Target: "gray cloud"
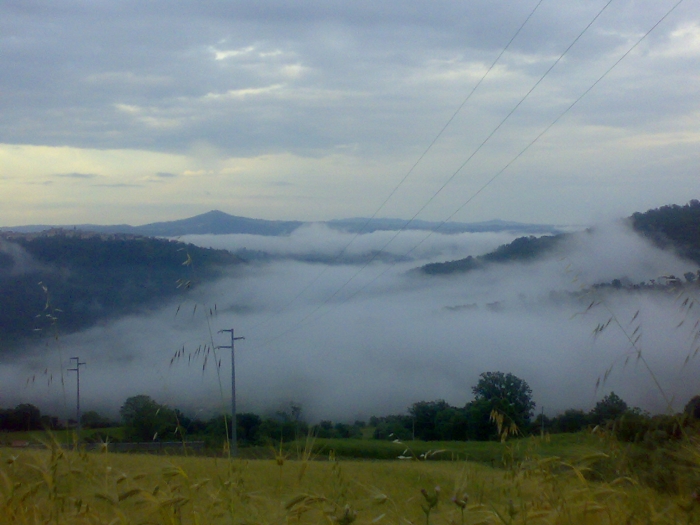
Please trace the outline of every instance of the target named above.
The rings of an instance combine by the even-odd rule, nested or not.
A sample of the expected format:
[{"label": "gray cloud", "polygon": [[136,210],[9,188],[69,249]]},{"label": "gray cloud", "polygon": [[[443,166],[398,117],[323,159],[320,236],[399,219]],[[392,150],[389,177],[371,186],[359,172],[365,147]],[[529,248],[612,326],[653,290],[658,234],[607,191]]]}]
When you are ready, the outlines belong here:
[{"label": "gray cloud", "polygon": [[[408,122],[422,121],[421,129],[433,134],[477,79],[463,78],[453,84],[428,81],[431,64],[455,66],[490,62],[532,8],[522,3],[498,5],[483,1],[461,5],[443,1],[419,6],[387,2],[380,7],[364,2],[353,4],[315,2],[270,4],[257,8],[238,1],[222,5],[186,2],[142,5],[109,2],[88,6],[67,1],[61,8],[35,5],[24,8],[3,4],[3,70],[0,80],[4,92],[0,133],[3,141],[117,148],[126,147],[179,151],[196,141],[206,141],[233,155],[290,150],[302,153],[355,142],[369,153],[425,145],[427,137]],[[656,2],[625,2],[611,7],[541,89],[559,91],[563,104],[586,88],[629,40],[649,28],[666,8]],[[549,65],[600,7],[589,2],[576,2],[561,6],[543,4],[502,61],[511,78],[488,80],[474,107],[483,107],[488,92],[505,93],[517,84],[520,92]],[[656,104],[633,104],[637,119],[698,108],[690,90],[686,96],[662,96],[670,92],[678,95],[678,88],[667,79],[684,76],[698,58],[630,60],[630,66],[604,92],[603,100],[587,107],[584,114],[605,119],[609,109],[651,96]],[[677,24],[672,20],[650,37],[647,50],[664,44]],[[697,11],[685,5],[684,20],[697,19]],[[500,97],[504,108],[512,107],[511,97]],[[630,89],[640,94],[630,98]]]},{"label": "gray cloud", "polygon": [[[456,110],[537,2],[382,2],[267,2],[261,6],[245,2],[103,2],[89,5],[71,0],[57,5],[5,2],[0,5],[0,147],[17,144],[79,148],[35,151],[16,160],[17,165],[46,154],[28,170],[18,165],[17,172],[41,181],[51,176],[43,168],[60,157],[65,173],[100,166],[99,174],[121,177],[127,164],[131,183],[168,181],[166,193],[139,192],[128,205],[117,197],[105,204],[116,221],[153,222],[214,208],[256,217],[318,220],[374,214]],[[454,173],[456,177],[419,217],[439,221],[469,203],[454,219],[468,221],[499,219],[567,224],[620,216],[693,198],[699,154],[697,75],[700,58],[700,7],[685,1],[532,148],[510,164],[523,149],[578,98],[675,4],[675,0],[619,0],[612,3],[491,139],[471,156],[605,4],[604,0],[542,3],[499,63],[378,216],[412,217]],[[8,196],[4,221],[16,224],[29,207]],[[95,222],[108,211],[101,206],[73,207],[84,222]],[[51,200],[70,199],[59,191],[39,196],[44,211]],[[170,179],[152,175],[159,172],[184,174]],[[510,166],[491,185],[483,186],[506,166]],[[20,191],[8,183],[4,196]],[[126,208],[145,210],[138,219]],[[185,175],[207,173],[205,180]],[[155,217],[155,200],[163,211]]]},{"label": "gray cloud", "polygon": [[140,184],[126,183],[103,183],[101,184],[94,184],[95,187],[116,188],[133,188],[142,187],[144,186]]},{"label": "gray cloud", "polygon": [[96,174],[88,173],[77,173],[73,173],[55,174],[54,177],[62,178],[85,179],[92,179],[97,177],[97,175]]}]

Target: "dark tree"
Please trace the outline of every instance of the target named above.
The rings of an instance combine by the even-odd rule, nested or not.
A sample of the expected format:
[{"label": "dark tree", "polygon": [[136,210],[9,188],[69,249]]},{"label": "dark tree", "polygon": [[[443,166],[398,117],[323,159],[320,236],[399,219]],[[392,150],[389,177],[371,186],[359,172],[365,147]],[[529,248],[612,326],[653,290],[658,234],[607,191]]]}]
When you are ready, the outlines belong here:
[{"label": "dark tree", "polygon": [[282,418],[278,416],[277,418],[267,418],[263,420],[259,428],[259,437],[263,442],[278,443],[282,441],[286,442],[294,440],[304,436],[308,433],[308,425],[302,421],[297,422]]},{"label": "dark tree", "polygon": [[127,399],[120,409],[120,414],[124,424],[126,439],[140,441],[150,441],[167,437],[173,437],[177,424],[177,418],[175,412],[171,409],[158,403],[146,395],[137,395]]},{"label": "dark tree", "polygon": [[685,414],[696,419],[700,419],[700,395],[696,395],[685,405],[684,412]]},{"label": "dark tree", "polygon": [[480,399],[470,402],[465,406],[464,411],[467,426],[466,431],[466,438],[473,440],[484,441],[497,438],[496,426],[490,420],[490,414],[493,408],[492,402],[485,399]]},{"label": "dark tree", "polygon": [[571,432],[579,432],[588,426],[591,422],[591,417],[581,409],[568,409],[562,414],[554,418],[554,430],[557,432],[562,432],[566,433]]},{"label": "dark tree", "polygon": [[19,424],[18,430],[37,430],[42,428],[41,415],[39,408],[31,404],[20,404],[15,409],[15,416]]},{"label": "dark tree", "polygon": [[253,413],[240,413],[236,415],[237,423],[237,437],[239,441],[250,444],[256,443],[259,438],[259,430],[263,420],[257,415]]},{"label": "dark tree", "polygon": [[319,424],[315,426],[313,430],[318,438],[330,438],[334,437],[333,426],[333,422],[329,420],[322,420]]},{"label": "dark tree", "polygon": [[614,420],[625,413],[628,409],[628,404],[612,391],[611,392],[600,401],[599,401],[591,412],[591,417],[596,424],[600,424],[606,421]]},{"label": "dark tree", "polygon": [[672,247],[682,256],[700,264],[700,201],[692,200],[684,206],[675,205],[665,206],[642,213],[634,213],[631,218],[634,228],[640,233],[662,248]]},{"label": "dark tree", "polygon": [[227,436],[227,428],[230,428],[230,416],[218,415],[208,420],[205,425],[204,433],[213,438],[221,439],[222,443]]},{"label": "dark tree", "polygon": [[485,402],[489,412],[495,409],[515,423],[521,431],[528,427],[536,405],[532,399],[532,390],[525,381],[510,373],[506,374],[499,372],[485,372],[480,375],[480,379],[477,384],[472,390],[477,403]]},{"label": "dark tree", "polygon": [[61,422],[58,417],[54,416],[46,415],[41,415],[40,419],[42,427],[47,430],[65,430],[65,428]]},{"label": "dark tree", "polygon": [[441,412],[450,409],[450,405],[443,400],[428,402],[418,402],[413,404],[408,411],[412,419],[412,434],[418,439],[428,441],[437,440],[443,438],[438,431],[439,416]]},{"label": "dark tree", "polygon": [[91,428],[93,429],[110,427],[111,426],[115,426],[115,423],[108,418],[103,416],[95,411],[87,411],[81,415],[81,425],[85,428]]},{"label": "dark tree", "polygon": [[29,404],[21,404],[13,409],[0,409],[0,430],[13,431],[20,431],[37,430],[42,429],[43,426],[40,411],[36,406]]},{"label": "dark tree", "polygon": [[396,439],[403,440],[407,440],[412,438],[412,418],[407,415],[390,415],[379,418],[375,418],[375,429],[373,435],[374,439],[383,439],[392,440]]},{"label": "dark tree", "polygon": [[334,426],[334,435],[336,438],[340,438],[344,439],[354,437],[358,437],[352,433],[354,428],[347,424],[343,423],[336,423]]}]

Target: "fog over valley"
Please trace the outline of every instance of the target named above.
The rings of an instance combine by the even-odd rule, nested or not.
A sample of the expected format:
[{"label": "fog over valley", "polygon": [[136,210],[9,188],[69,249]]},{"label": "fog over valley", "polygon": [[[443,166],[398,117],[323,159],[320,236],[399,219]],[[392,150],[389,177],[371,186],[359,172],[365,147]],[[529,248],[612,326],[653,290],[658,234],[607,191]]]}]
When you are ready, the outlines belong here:
[{"label": "fog over valley", "polygon": [[[193,260],[193,286],[185,295],[135,315],[121,316],[73,334],[62,333],[58,314],[58,338],[36,338],[14,353],[1,356],[2,406],[31,402],[48,412],[72,415],[75,398],[75,374],[67,371],[70,357],[77,356],[88,364],[81,370],[81,403],[84,410],[98,410],[115,416],[126,397],[146,393],[160,402],[203,417],[223,411],[230,401],[230,352],[209,347],[230,344],[229,334],[217,331],[232,328],[245,339],[236,343],[237,398],[239,410],[267,414],[299,402],[308,421],[346,421],[402,412],[413,402],[441,399],[460,407],[472,399],[471,390],[483,371],[511,372],[530,383],[538,411],[553,415],[568,408],[589,409],[612,389],[630,405],[661,413],[667,406],[650,373],[650,369],[678,411],[697,392],[698,361],[683,362],[693,350],[693,326],[699,318],[698,309],[684,310],[678,292],[626,289],[629,285],[697,271],[697,265],[653,246],[619,221],[568,236],[550,255],[530,262],[489,265],[482,269],[448,275],[428,275],[415,269],[423,265],[487,253],[517,237],[509,232],[451,234],[379,231],[358,236],[319,225],[303,226],[288,236],[224,235],[186,235],[179,240],[205,247],[264,252],[275,257],[232,267],[225,276],[214,281],[197,280],[197,260]],[[632,350],[629,338],[641,334],[642,361]],[[620,278],[622,289],[590,286]],[[608,327],[594,337],[600,323]],[[595,383],[611,369],[597,389]]]},{"label": "fog over valley", "polygon": [[239,253],[243,251],[262,252],[276,257],[297,258],[320,258],[332,263],[354,262],[358,260],[369,261],[373,255],[381,259],[409,261],[421,264],[488,252],[514,239],[516,235],[510,232],[461,233],[448,235],[434,234],[424,231],[377,231],[360,235],[334,230],[322,224],[313,223],[296,230],[287,236],[267,236],[243,234],[223,235],[183,235],[178,240],[204,247],[230,250]]}]

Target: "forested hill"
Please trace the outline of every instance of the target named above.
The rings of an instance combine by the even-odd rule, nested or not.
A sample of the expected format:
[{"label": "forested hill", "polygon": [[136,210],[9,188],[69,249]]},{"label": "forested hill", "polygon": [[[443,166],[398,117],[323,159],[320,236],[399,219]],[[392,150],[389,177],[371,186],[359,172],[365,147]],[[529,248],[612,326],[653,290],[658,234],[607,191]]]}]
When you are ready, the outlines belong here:
[{"label": "forested hill", "polygon": [[35,234],[0,233],[0,354],[21,339],[29,336],[38,337],[56,327],[63,333],[73,332],[88,327],[105,318],[136,312],[145,308],[162,305],[168,300],[200,282],[220,275],[224,268],[240,263],[240,259],[226,251],[201,248],[174,241],[120,234],[101,234],[55,229]]},{"label": "forested hill", "polygon": [[[639,234],[648,238],[662,249],[673,249],[681,256],[700,264],[700,201],[694,199],[684,206],[672,205],[633,214],[629,219],[633,227]],[[533,236],[516,238],[512,243],[501,246],[494,251],[484,255],[440,263],[433,263],[422,266],[417,270],[430,275],[460,273],[484,267],[490,263],[521,262],[535,259],[552,252],[570,233],[538,237]]]},{"label": "forested hill", "polygon": [[532,236],[518,238],[508,244],[501,246],[492,252],[475,257],[469,256],[463,259],[441,263],[431,263],[418,268],[424,273],[433,275],[440,274],[448,274],[464,272],[484,267],[491,263],[521,262],[535,259],[555,249],[558,245],[568,234],[558,234],[560,235],[538,237]]},{"label": "forested hill", "polygon": [[684,206],[674,205],[665,206],[642,213],[634,213],[630,218],[635,230],[649,239],[661,248],[665,249],[670,247],[674,249],[683,257],[700,264],[700,201],[693,200]]}]

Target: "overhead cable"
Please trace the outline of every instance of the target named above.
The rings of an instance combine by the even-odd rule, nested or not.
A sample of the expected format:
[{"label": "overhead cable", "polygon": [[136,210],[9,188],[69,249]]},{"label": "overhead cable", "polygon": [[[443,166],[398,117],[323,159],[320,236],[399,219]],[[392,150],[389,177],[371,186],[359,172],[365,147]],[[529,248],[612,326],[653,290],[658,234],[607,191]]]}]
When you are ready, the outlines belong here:
[{"label": "overhead cable", "polygon": [[[404,254],[405,257],[410,254],[481,193],[536,143],[594,88],[659,26],[684,0],[678,0],[664,15],[579,96],[502,168],[495,174],[450,215],[420,241]],[[369,261],[327,299],[297,323],[280,334],[265,341],[260,346],[266,346],[305,325],[322,317],[325,313],[312,319],[312,316],[322,308],[332,299],[362,271],[367,267]],[[396,263],[391,263],[387,268],[353,293],[342,300],[341,305],[359,294],[394,267]],[[403,230],[399,230],[381,250],[383,250]],[[382,252],[380,251],[373,255],[372,260]],[[466,161],[460,168],[466,165]]]}]

